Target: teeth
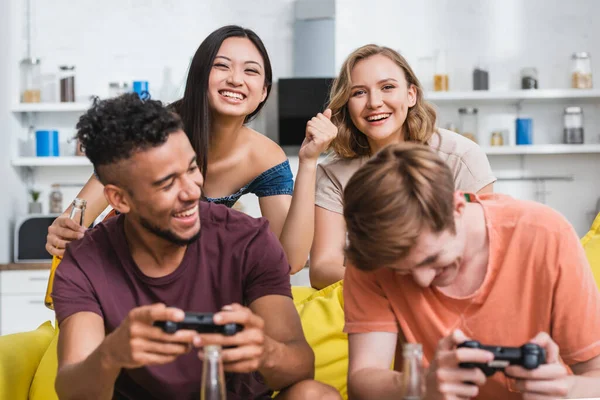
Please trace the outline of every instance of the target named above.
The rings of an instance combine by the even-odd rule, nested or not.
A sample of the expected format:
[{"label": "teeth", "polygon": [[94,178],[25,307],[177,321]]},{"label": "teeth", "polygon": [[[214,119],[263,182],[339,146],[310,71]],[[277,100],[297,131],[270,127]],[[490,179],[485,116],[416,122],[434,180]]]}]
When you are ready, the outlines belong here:
[{"label": "teeth", "polygon": [[228,91],[222,91],[221,94],[227,97],[243,100],[243,96],[242,94]]},{"label": "teeth", "polygon": [[198,209],[198,207],[197,205],[191,209],[188,210],[180,213],[176,213],[175,216],[176,217],[187,217],[192,215],[196,213]]},{"label": "teeth", "polygon": [[387,118],[392,114],[388,113],[386,114],[380,114],[372,116],[367,117],[367,120],[372,121],[380,120],[386,118]]}]

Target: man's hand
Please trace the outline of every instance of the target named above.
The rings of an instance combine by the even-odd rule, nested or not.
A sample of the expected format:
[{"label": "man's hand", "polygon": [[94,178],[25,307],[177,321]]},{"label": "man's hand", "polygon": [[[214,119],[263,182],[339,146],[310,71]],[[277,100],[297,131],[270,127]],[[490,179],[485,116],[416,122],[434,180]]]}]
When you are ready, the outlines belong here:
[{"label": "man's hand", "polygon": [[181,330],[171,334],[165,333],[158,327],[152,325],[155,320],[180,322],[184,319],[184,311],[174,308],[168,308],[163,304],[156,304],[132,309],[127,317],[114,332],[107,336],[104,344],[105,348],[104,359],[109,365],[121,368],[136,368],[149,365],[164,364],[174,361],[177,357],[190,351],[193,340],[197,333],[190,330]]},{"label": "man's hand", "polygon": [[435,357],[429,368],[426,378],[426,399],[430,400],[445,399],[465,399],[474,397],[478,395],[479,389],[487,380],[484,374],[479,368],[460,368],[459,364],[465,362],[482,363],[486,363],[492,360],[494,356],[490,352],[479,349],[461,348],[456,349],[456,346],[469,339],[459,330],[455,330],[448,336],[444,338],[439,342]]},{"label": "man's hand", "polygon": [[533,370],[527,370],[520,366],[510,366],[504,369],[507,376],[516,379],[515,388],[522,393],[524,399],[550,399],[565,398],[568,394],[570,388],[569,386],[567,369],[559,360],[559,347],[546,332],[542,332],[530,341],[545,349],[546,353],[546,363]]},{"label": "man's hand", "polygon": [[[230,323],[237,323],[244,326],[243,330],[232,336],[227,336],[220,334],[202,334],[193,342],[196,347],[208,345],[219,345],[223,347],[222,355],[224,370],[228,372],[247,373],[258,370],[263,364],[263,359],[265,339],[264,330],[264,321],[258,316],[252,313],[250,309],[237,304],[223,307],[224,310],[214,315],[213,319],[216,324],[223,325]],[[203,359],[204,354],[201,350],[198,354],[201,359]]]}]

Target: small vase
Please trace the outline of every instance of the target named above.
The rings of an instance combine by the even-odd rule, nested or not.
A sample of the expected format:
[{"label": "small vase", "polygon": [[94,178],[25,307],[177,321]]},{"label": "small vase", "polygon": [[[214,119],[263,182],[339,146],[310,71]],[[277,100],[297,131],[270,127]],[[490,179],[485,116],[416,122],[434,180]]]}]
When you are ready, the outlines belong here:
[{"label": "small vase", "polygon": [[28,204],[29,208],[29,214],[41,214],[42,212],[42,203],[40,202],[31,202]]}]

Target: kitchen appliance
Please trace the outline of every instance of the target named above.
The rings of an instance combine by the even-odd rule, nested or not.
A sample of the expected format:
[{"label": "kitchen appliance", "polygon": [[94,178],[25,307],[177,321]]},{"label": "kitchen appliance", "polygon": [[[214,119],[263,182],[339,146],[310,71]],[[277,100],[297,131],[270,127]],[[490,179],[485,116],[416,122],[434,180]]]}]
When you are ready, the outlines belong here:
[{"label": "kitchen appliance", "polygon": [[32,214],[21,217],[16,221],[14,231],[14,253],[13,258],[15,263],[51,263],[52,257],[45,249],[48,228],[60,214]]},{"label": "kitchen appliance", "polygon": [[328,103],[330,88],[334,78],[281,78],[278,82],[277,92],[278,96],[279,125],[278,129],[279,135],[279,139],[278,143],[282,146],[300,146],[305,138],[306,123],[318,113],[324,111]]}]

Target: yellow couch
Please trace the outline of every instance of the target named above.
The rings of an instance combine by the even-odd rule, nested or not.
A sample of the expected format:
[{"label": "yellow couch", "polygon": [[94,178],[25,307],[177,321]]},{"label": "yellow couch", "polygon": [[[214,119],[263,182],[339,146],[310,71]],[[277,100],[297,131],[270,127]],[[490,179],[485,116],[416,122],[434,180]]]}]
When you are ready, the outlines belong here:
[{"label": "yellow couch", "polygon": [[[347,400],[346,377],[348,363],[347,352],[347,337],[342,331],[344,322],[342,290],[343,281],[319,291],[308,288],[293,287],[294,303],[300,315],[306,337],[315,352],[315,378],[336,387]],[[56,370],[56,347],[57,333],[50,323],[46,322],[35,331],[4,336],[0,336],[0,400],[14,400],[37,399],[52,400],[57,399],[53,386]],[[590,230],[581,240],[592,269],[596,283],[600,288],[600,213],[593,224]]]}]

